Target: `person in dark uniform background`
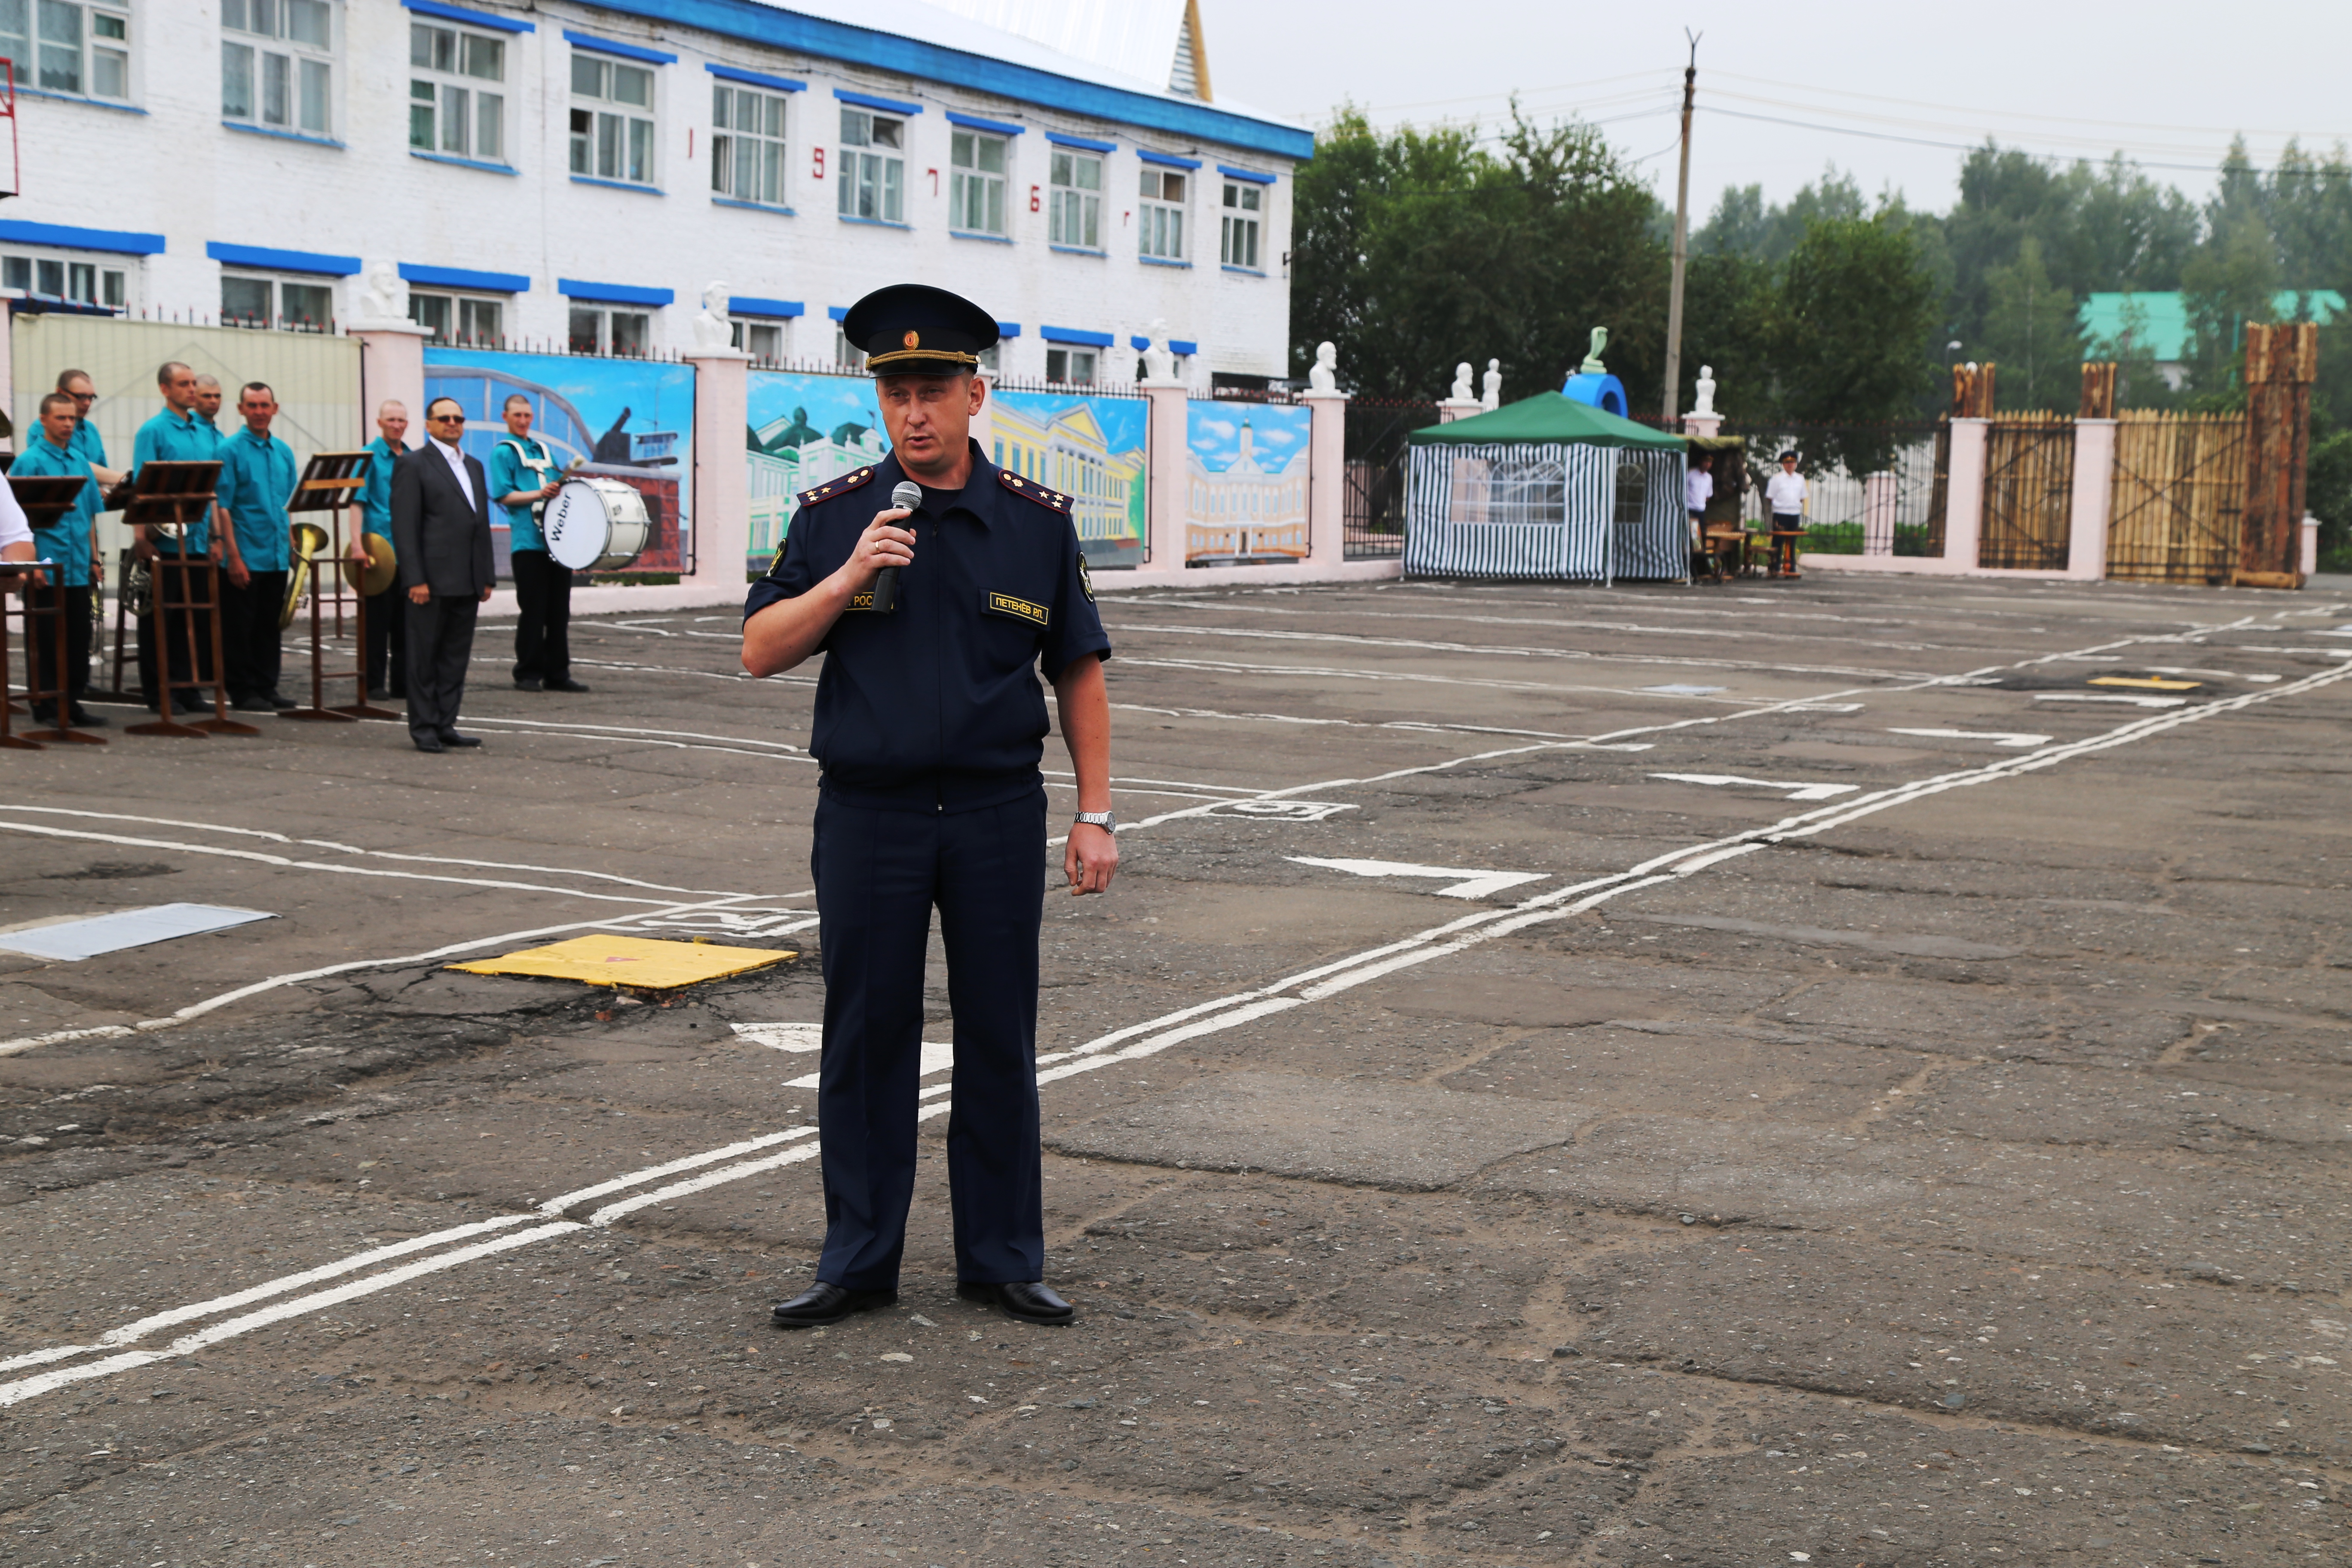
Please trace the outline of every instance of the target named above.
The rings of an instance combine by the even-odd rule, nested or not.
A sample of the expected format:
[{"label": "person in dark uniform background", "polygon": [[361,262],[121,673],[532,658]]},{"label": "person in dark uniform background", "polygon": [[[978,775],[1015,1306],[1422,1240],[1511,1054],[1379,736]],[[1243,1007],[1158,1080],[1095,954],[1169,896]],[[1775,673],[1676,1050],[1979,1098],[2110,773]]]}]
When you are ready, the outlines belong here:
[{"label": "person in dark uniform background", "polygon": [[[742,664],[756,678],[786,671],[823,650],[811,749],[823,766],[813,846],[825,997],[818,1108],[827,1234],[814,1288],[772,1309],[778,1326],[813,1326],[896,1300],[914,1176],[926,945],[933,907],[939,910],[953,1016],[954,1086],[947,1143],[959,1294],[1036,1322],[1067,1322],[1074,1310],[1045,1282],[1034,1026],[1048,805],[1039,769],[1048,722],[1038,671],[1053,685],[1078,792],[1063,870],[1074,896],[1107,890],[1117,865],[1108,777],[1109,711],[1101,663],[1110,653],[1070,517],[1071,499],[990,463],[968,432],[987,392],[972,373],[999,331],[988,312],[946,290],[904,284],[866,295],[844,318],[847,339],[867,351],[893,451],[883,460],[803,493],[782,550],[747,599]],[[922,491],[912,512],[891,504],[893,489],[910,479]],[[877,611],[877,578],[895,567],[895,607]]]}]

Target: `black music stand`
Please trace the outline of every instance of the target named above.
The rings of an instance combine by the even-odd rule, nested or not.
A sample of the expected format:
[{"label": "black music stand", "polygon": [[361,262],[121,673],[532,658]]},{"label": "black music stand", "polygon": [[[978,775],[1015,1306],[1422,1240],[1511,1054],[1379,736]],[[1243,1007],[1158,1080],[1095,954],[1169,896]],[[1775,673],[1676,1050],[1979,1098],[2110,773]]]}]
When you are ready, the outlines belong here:
[{"label": "black music stand", "polygon": [[[360,451],[318,453],[310,459],[288,505],[289,514],[326,511],[335,515],[330,529],[330,560],[313,559],[310,571],[311,633],[311,700],[308,706],[279,712],[280,719],[345,721],[360,719],[397,719],[399,713],[370,705],[365,686],[366,609],[362,596],[352,595],[358,668],[346,673],[323,668],[322,605],[331,578],[337,637],[341,635],[347,578],[341,535],[341,513],[357,503],[373,454]],[[328,680],[352,678],[358,687],[354,702],[332,709],[323,703],[323,686]]]},{"label": "black music stand", "polygon": [[[208,558],[159,553],[154,558],[151,608],[151,641],[156,663],[157,720],[126,729],[131,734],[196,738],[211,732],[258,736],[259,729],[227,717],[217,565]],[[203,519],[215,503],[220,461],[152,461],[142,467],[123,506],[125,524],[156,530],[184,541],[187,526]],[[190,726],[174,718],[173,694],[177,689],[208,688],[212,690],[215,716]],[[180,611],[191,678],[176,682],[171,679],[168,616]],[[196,677],[201,665],[194,618],[197,610],[207,611],[213,678],[209,682]],[[166,584],[175,581],[184,587],[181,598],[169,596]],[[183,568],[167,574],[167,564]]]},{"label": "black music stand", "polygon": [[[27,731],[27,740],[105,745],[105,738],[72,728],[71,673],[68,668],[69,645],[68,614],[62,582],[52,584],[58,596],[49,611],[35,610],[27,592],[24,613],[27,666],[27,696],[36,710],[46,696],[55,702],[54,721],[50,729]],[[75,509],[84,486],[91,482],[86,476],[19,476],[9,473],[8,487],[34,529],[48,527]],[[36,617],[47,617],[55,623],[55,668],[59,688],[47,692],[37,686],[32,650]]]}]

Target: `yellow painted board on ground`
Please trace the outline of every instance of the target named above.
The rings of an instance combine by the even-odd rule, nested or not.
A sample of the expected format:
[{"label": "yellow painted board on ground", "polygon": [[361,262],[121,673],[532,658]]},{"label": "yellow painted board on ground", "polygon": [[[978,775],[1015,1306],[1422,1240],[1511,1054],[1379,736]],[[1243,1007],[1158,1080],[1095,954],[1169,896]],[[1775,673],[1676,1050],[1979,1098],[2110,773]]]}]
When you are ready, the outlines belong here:
[{"label": "yellow painted board on ground", "polygon": [[2087,683],[2097,686],[2122,687],[2172,691],[2195,689],[2204,683],[2199,681],[2170,679],[2152,677],[2139,678],[2110,676],[2091,679]]},{"label": "yellow painted board on ground", "polygon": [[451,969],[483,974],[531,976],[574,980],[591,984],[656,989],[676,988],[751,971],[799,956],[795,951],[745,948],[711,943],[671,942],[596,933],[480,961],[449,965]]}]

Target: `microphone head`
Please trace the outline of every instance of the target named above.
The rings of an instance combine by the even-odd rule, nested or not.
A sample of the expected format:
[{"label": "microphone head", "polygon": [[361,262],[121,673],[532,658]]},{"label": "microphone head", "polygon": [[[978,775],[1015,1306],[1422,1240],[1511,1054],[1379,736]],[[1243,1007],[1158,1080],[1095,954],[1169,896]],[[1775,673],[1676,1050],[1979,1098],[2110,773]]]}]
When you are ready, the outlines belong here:
[{"label": "microphone head", "polygon": [[910,480],[902,480],[895,486],[891,493],[890,503],[893,508],[914,510],[920,506],[922,500],[922,492],[919,486]]}]

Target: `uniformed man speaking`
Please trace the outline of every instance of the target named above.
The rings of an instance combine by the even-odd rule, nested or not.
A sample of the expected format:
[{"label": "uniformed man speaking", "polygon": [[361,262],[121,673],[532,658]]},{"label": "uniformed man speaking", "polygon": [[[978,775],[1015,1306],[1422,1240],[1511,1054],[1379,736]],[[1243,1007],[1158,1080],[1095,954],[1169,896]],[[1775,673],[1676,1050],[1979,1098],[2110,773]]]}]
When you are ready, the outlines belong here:
[{"label": "uniformed man speaking", "polygon": [[[1052,683],[1077,784],[1077,811],[1063,861],[1072,894],[1107,889],[1117,865],[1108,779],[1109,712],[1101,664],[1109,652],[1064,495],[989,462],[968,431],[987,394],[973,374],[999,329],[977,305],[940,289],[903,284],[867,295],[843,320],[846,339],[866,350],[892,453],[803,494],[783,550],[748,598],[741,662],[754,677],[787,671],[823,649],[811,750],[823,765],[813,848],[825,995],[818,1111],[828,1232],[813,1289],[772,1309],[779,1326],[817,1326],[896,1300],[914,1174],[926,948],[932,908],[939,910],[953,1018],[953,1104],[947,1140],[960,1294],[1036,1322],[1067,1322],[1074,1310],[1045,1282],[1034,1035],[1048,804],[1038,769],[1049,724],[1036,668]],[[890,500],[906,480],[921,490],[911,512]]]}]

